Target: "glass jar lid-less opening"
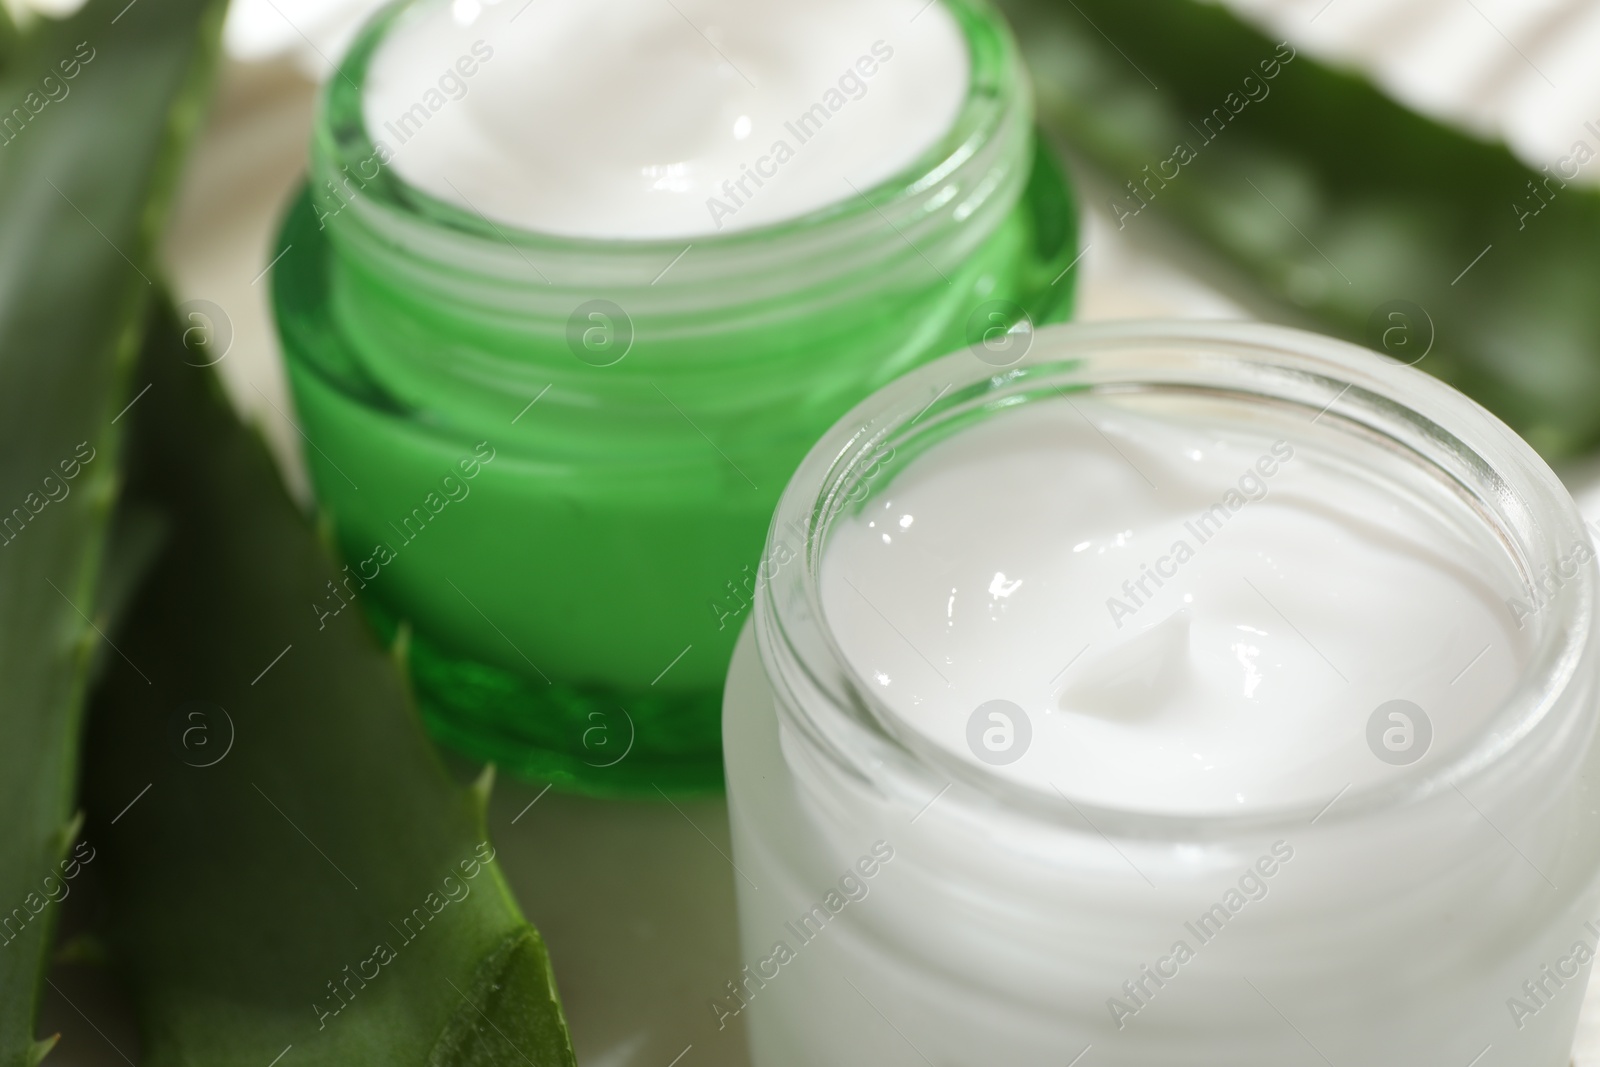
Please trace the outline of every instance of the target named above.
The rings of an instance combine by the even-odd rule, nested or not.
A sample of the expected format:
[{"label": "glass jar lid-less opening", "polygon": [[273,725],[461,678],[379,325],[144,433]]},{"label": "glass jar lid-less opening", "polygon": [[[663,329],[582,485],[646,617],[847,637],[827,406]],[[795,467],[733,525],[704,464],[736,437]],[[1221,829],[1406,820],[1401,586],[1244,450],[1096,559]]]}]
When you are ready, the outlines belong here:
[{"label": "glass jar lid-less opening", "polygon": [[[844,300],[884,284],[883,271],[918,259],[926,271],[953,270],[1012,207],[1029,177],[1026,146],[1032,137],[1032,100],[1014,42],[999,16],[983,0],[941,0],[969,48],[967,91],[950,129],[902,172],[865,189],[851,190],[842,179],[837,202],[788,220],[752,229],[658,239],[575,238],[521,229],[433,195],[407,183],[385,160],[402,151],[368,129],[361,90],[377,49],[397,25],[426,11],[428,3],[394,4],[367,26],[328,85],[315,134],[312,183],[317,215],[352,256],[405,277],[408,284],[481,309],[525,316],[548,303],[563,325],[573,292],[623,291],[634,300],[629,313],[687,319],[704,312],[774,301],[792,305],[798,288],[817,301]],[[506,28],[518,5],[507,3],[481,9],[485,35]],[[695,252],[666,272],[661,268],[691,243]],[[902,235],[900,242],[882,239],[889,225]],[[400,251],[404,263],[386,263]]]},{"label": "glass jar lid-less opening", "polygon": [[[789,741],[830,772],[917,809],[952,783],[942,809],[963,811],[978,827],[998,817],[1079,829],[1083,820],[1109,836],[1173,842],[1231,839],[1299,826],[1357,821],[1516,770],[1524,784],[1580,749],[1593,726],[1588,700],[1595,657],[1592,619],[1595,575],[1585,529],[1564,489],[1534,452],[1488,413],[1442,384],[1419,372],[1339,342],[1281,328],[1236,324],[1117,324],[1045,330],[1022,363],[995,374],[962,353],[922,368],[860,405],[813,449],[783,497],[772,528],[756,631]],[[1522,642],[1504,698],[1428,758],[1309,796],[1229,810],[1148,810],[1030,785],[938,743],[859,669],[830,623],[822,579],[835,525],[888,494],[913,460],[970,428],[1044,405],[1092,404],[1098,400],[1213,405],[1218,412],[1257,412],[1274,427],[1299,424],[1327,455],[1344,450],[1394,474],[1396,486],[1465,531],[1482,558],[1464,560],[1502,595],[1511,641]]]}]

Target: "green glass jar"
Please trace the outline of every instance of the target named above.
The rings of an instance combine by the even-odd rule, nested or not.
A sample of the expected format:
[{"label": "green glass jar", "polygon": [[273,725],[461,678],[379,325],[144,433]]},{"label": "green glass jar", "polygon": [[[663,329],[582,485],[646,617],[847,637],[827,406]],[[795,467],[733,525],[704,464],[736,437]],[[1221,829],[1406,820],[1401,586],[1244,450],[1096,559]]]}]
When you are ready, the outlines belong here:
[{"label": "green glass jar", "polygon": [[585,240],[518,230],[447,203],[401,181],[362,116],[361,86],[372,52],[395,22],[434,0],[387,7],[362,33],[320,101],[308,184],[289,211],[277,250],[291,250],[274,273],[275,307],[316,494],[349,567],[319,613],[358,604],[387,636],[407,625],[410,672],[427,724],[442,741],[523,775],[607,795],[720,789],[720,688],[762,568],[761,551],[777,496],[812,443],[852,405],[907,369],[966,344],[996,367],[1020,358],[1030,327],[1069,315],[1077,227],[1066,179],[1035,131],[1029,87],[1008,27],[984,0],[944,0],[970,45],[971,84],[953,129],[901,175],[809,215],[765,228],[673,241]]}]

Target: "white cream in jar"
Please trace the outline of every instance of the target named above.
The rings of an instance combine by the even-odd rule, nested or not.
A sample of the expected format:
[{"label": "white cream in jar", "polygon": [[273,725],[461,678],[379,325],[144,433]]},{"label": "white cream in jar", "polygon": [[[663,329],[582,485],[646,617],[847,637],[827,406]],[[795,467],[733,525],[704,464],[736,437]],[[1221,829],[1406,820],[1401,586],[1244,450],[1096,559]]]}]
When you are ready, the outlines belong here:
[{"label": "white cream in jar", "polygon": [[362,108],[368,131],[393,155],[389,163],[411,186],[505,224],[553,235],[607,239],[688,238],[760,227],[807,215],[872,188],[912,166],[950,130],[967,95],[970,61],[962,29],[945,5],[919,0],[458,0],[414,7],[386,35],[367,68]]},{"label": "white cream in jar", "polygon": [[961,353],[894,383],[834,428],[797,473],[774,521],[755,615],[728,677],[724,736],[746,968],[708,998],[718,1023],[747,1022],[756,1066],[1269,1067],[1321,1064],[1564,1067],[1600,930],[1600,865],[1593,551],[1566,491],[1531,450],[1470,401],[1426,376],[1329,339],[1261,326],[1139,324],[1046,329],[1022,365],[998,372]]},{"label": "white cream in jar", "polygon": [[[1261,432],[1221,411],[1212,422],[1183,402],[1085,399],[1039,406],[975,427],[916,460],[864,510],[836,522],[822,566],[823,602],[831,628],[854,667],[903,721],[958,756],[976,758],[1037,789],[1127,810],[1192,813],[1256,809],[1319,799],[1381,779],[1391,767],[1373,758],[1365,731],[1371,711],[1394,699],[1435,711],[1427,744],[1452,746],[1481,727],[1520,674],[1527,646],[1500,593],[1512,579],[1462,564],[1491,551],[1480,531],[1425,503],[1409,500],[1323,448]],[[1002,707],[980,715],[976,748],[968,737],[975,710],[995,699],[1015,705],[1028,722]]]}]

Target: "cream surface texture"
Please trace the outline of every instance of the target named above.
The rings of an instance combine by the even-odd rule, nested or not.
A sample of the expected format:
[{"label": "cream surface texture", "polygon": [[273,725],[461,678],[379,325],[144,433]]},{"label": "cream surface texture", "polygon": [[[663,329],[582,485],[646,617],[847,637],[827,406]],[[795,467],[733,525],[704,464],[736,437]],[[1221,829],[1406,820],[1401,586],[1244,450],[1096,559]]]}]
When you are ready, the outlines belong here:
[{"label": "cream surface texture", "polygon": [[1044,791],[1106,807],[1169,813],[1244,811],[1304,803],[1372,782],[1430,748],[1442,752],[1475,733],[1512,687],[1526,656],[1517,618],[1506,606],[1515,578],[1480,564],[1496,550],[1425,498],[1410,498],[1328,451],[1238,422],[1082,399],[1020,408],[932,447],[859,512],[834,526],[823,567],[823,604],[846,658],[901,722],[950,750]]},{"label": "cream surface texture", "polygon": [[368,133],[391,153],[390,165],[409,185],[501,224],[557,236],[614,240],[655,240],[699,237],[774,225],[861,195],[919,161],[951,129],[966,97],[971,62],[965,36],[945,5],[913,0],[456,0],[416,5],[398,19],[374,50],[363,82],[363,111]]}]

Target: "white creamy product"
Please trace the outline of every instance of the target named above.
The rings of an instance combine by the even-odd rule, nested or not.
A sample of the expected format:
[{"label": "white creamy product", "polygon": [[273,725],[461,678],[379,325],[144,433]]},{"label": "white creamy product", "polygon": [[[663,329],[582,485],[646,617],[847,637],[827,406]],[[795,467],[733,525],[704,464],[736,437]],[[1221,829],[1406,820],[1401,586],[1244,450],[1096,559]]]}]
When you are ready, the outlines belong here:
[{"label": "white creamy product", "polygon": [[[1451,747],[1480,728],[1520,674],[1526,647],[1504,597],[1515,577],[1466,563],[1492,549],[1483,536],[1316,446],[1165,405],[1079,399],[1069,405],[1037,405],[984,423],[920,456],[861,511],[836,523],[822,569],[823,603],[845,655],[896,714],[952,752],[998,765],[997,772],[1092,804],[1136,810],[1191,813],[1257,809],[1321,798],[1380,779],[1391,767],[1373,757],[1366,730],[1376,708],[1398,699],[1420,707],[1429,724],[1382,719],[1391,746]],[[968,737],[976,713],[978,745]]]},{"label": "white creamy product", "polygon": [[1045,329],[1022,365],[997,371],[961,353],[899,380],[862,405],[819,442],[789,485],[769,536],[754,613],[727,680],[724,743],[745,968],[707,996],[718,1024],[745,1023],[758,1067],[1290,1067],[1298,1065],[1565,1067],[1600,932],[1600,826],[1594,552],[1569,496],[1528,447],[1463,397],[1422,374],[1327,339],[1255,325],[1135,323]]},{"label": "white creamy product", "polygon": [[365,70],[363,112],[369,134],[392,154],[389,164],[406,182],[503,224],[553,235],[607,239],[685,238],[749,229],[799,217],[859,194],[903,171],[949,132],[967,95],[970,59],[962,29],[943,4],[918,0],[456,0],[415,5],[384,37]]}]

